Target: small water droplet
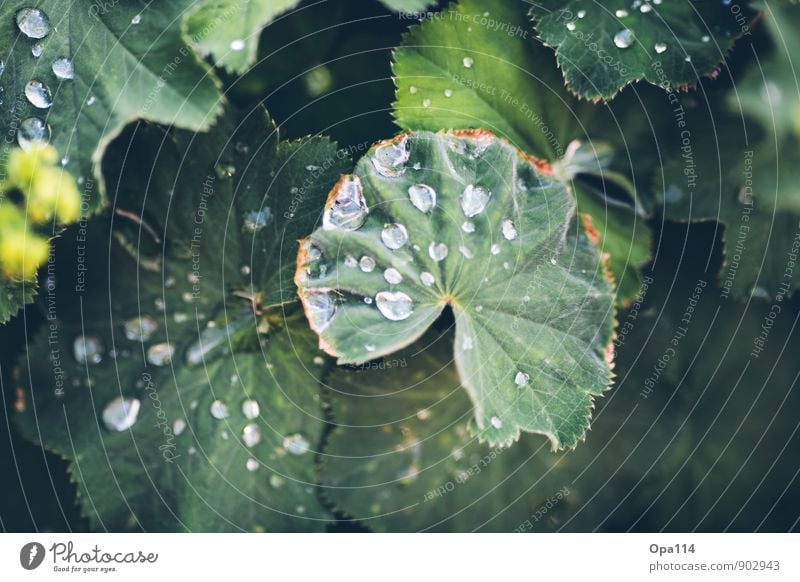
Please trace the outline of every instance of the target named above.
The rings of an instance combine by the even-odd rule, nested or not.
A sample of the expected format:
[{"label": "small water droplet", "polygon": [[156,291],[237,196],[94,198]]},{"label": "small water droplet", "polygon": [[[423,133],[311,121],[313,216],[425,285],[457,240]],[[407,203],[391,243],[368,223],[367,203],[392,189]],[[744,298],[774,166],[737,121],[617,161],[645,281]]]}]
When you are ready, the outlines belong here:
[{"label": "small water droplet", "polygon": [[501,420],[498,416],[493,416],[490,421],[492,426],[496,429],[500,429],[503,425]]},{"label": "small water droplet", "polygon": [[102,361],[102,357],[105,351],[102,340],[96,336],[78,336],[73,343],[73,355],[76,361],[80,364],[98,364]]},{"label": "small water droplet", "polygon": [[183,433],[187,426],[186,421],[182,418],[177,418],[173,423],[172,429],[175,436],[179,436]]},{"label": "small water droplet", "polygon": [[381,239],[386,247],[393,250],[397,250],[403,247],[408,241],[408,230],[401,224],[394,223],[385,225],[381,233]]},{"label": "small water droplet", "polygon": [[377,348],[375,344],[369,343],[370,344],[365,344],[365,346],[364,347],[367,352],[374,352]]},{"label": "small water droplet", "polygon": [[709,35],[705,35],[701,37],[701,41],[704,43],[706,43],[710,42],[711,38]]},{"label": "small water droplet", "polygon": [[38,59],[43,53],[44,49],[44,45],[41,43],[37,43],[33,45],[31,49],[31,53],[33,57]]},{"label": "small water droplet", "polygon": [[470,221],[466,221],[462,224],[461,228],[463,232],[468,233],[474,233],[476,229],[476,227],[474,223]]},{"label": "small water droplet", "polygon": [[577,16],[579,19],[583,19],[586,15],[586,10],[580,10],[577,12]]},{"label": "small water droplet", "polygon": [[367,296],[366,295],[363,299],[364,303],[368,305],[370,305],[373,303],[373,299],[371,297]]},{"label": "small water droplet", "polygon": [[431,100],[426,98],[422,101],[422,105],[425,109],[426,108],[430,107],[431,103]]},{"label": "small water droplet", "polygon": [[462,210],[467,217],[471,218],[483,212],[491,197],[491,192],[481,186],[475,186],[471,184],[465,188],[460,197],[460,202]]},{"label": "small water droplet", "polygon": [[462,63],[464,67],[469,69],[470,67],[471,69],[474,64],[474,59],[470,57],[465,57],[462,59]]},{"label": "small water droplet", "polygon": [[464,245],[459,245],[459,251],[466,259],[470,259],[474,258],[474,254],[472,250],[468,247]]},{"label": "small water droplet", "polygon": [[260,427],[255,423],[248,423],[244,428],[242,432],[242,441],[248,448],[252,448],[261,442],[262,434]]},{"label": "small water droplet", "polygon": [[652,11],[652,6],[646,3],[640,6],[640,12],[643,13],[648,13]]},{"label": "small water droplet", "polygon": [[664,53],[667,49],[667,45],[664,43],[656,43],[654,46],[655,51],[659,54]]},{"label": "small water droplet", "polygon": [[383,144],[375,148],[371,161],[374,167],[379,174],[385,177],[397,177],[403,174],[406,169],[405,165],[411,155],[408,146],[408,138],[404,135],[401,139]]},{"label": "small water droplet", "polygon": [[362,256],[359,262],[360,269],[364,272],[368,273],[372,272],[375,268],[376,264],[375,260],[371,257],[367,256]]},{"label": "small water droplet", "polygon": [[490,251],[492,255],[496,255],[500,254],[501,250],[500,245],[496,244],[491,244]]},{"label": "small water droplet", "polygon": [[384,271],[384,277],[387,282],[394,285],[398,284],[402,282],[403,278],[399,271],[394,268],[389,268]]},{"label": "small water droplet", "polygon": [[268,206],[257,211],[250,211],[245,214],[242,227],[245,232],[255,233],[263,229],[269,222],[272,216],[272,211]]},{"label": "small water droplet", "polygon": [[236,52],[244,50],[245,46],[245,41],[242,39],[233,39],[235,40],[231,41],[230,46],[231,50],[236,51]]},{"label": "small water droplet", "polygon": [[119,396],[108,403],[105,407],[102,413],[102,419],[107,429],[111,431],[120,432],[131,428],[136,422],[141,405],[141,402],[135,398],[126,398]]},{"label": "small water droplet", "polygon": [[445,243],[436,243],[432,242],[429,246],[428,251],[430,257],[434,260],[438,262],[442,261],[448,256],[449,250]]},{"label": "small water droplet", "polygon": [[375,298],[378,309],[386,318],[392,321],[401,321],[410,317],[413,312],[413,300],[406,294],[402,292],[394,292],[382,291],[377,294]]},{"label": "small water droplet", "polygon": [[172,358],[174,354],[174,348],[170,343],[164,342],[163,343],[159,343],[152,346],[147,350],[147,361],[154,366],[163,366],[168,365],[172,362]]},{"label": "small water droplet", "polygon": [[453,96],[453,91],[450,89],[445,89],[444,92],[445,97],[449,98]]},{"label": "small water droplet", "polygon": [[230,413],[228,406],[221,400],[218,399],[213,401],[210,405],[209,409],[211,414],[213,418],[220,420],[224,419],[229,417]]},{"label": "small water droplet", "polygon": [[433,275],[429,272],[424,272],[420,274],[420,279],[422,283],[426,286],[431,287],[435,284],[435,279]]},{"label": "small water droplet", "polygon": [[48,35],[50,31],[50,25],[48,17],[41,9],[27,7],[19,10],[16,14],[16,22],[20,31],[28,37],[34,39],[41,39]]},{"label": "small water droplet", "polygon": [[320,333],[326,329],[336,313],[336,305],[333,297],[329,291],[309,290],[304,293],[306,313],[312,329]]},{"label": "small water droplet", "polygon": [[252,458],[248,458],[246,462],[246,469],[251,472],[253,472],[259,469],[260,465],[260,464],[256,459]]},{"label": "small water droplet", "polygon": [[123,328],[125,336],[128,340],[141,342],[148,341],[153,334],[158,330],[158,324],[151,316],[141,316],[132,318],[124,322]]},{"label": "small water droplet", "polygon": [[615,11],[615,16],[618,18],[623,18],[628,16],[628,11],[623,9],[619,9]]},{"label": "small water droplet", "polygon": [[91,106],[96,102],[96,98],[94,95],[90,95],[87,100],[86,103],[87,106]]},{"label": "small water droplet", "polygon": [[276,474],[272,474],[269,479],[269,483],[272,488],[278,489],[282,487],[285,483],[285,479],[280,476]]},{"label": "small water droplet", "polygon": [[514,380],[516,385],[521,387],[523,386],[527,386],[531,377],[526,373],[519,371],[516,375]]},{"label": "small water droplet", "polygon": [[412,86],[409,87],[409,93],[414,94],[416,94],[418,90],[417,87],[412,85]]},{"label": "small water droplet", "polygon": [[17,132],[17,139],[18,143],[23,150],[29,151],[34,147],[37,142],[42,143],[49,143],[51,133],[50,126],[41,119],[35,117],[31,117],[22,121]]},{"label": "small water droplet", "polygon": [[566,27],[568,31],[574,31],[576,28],[576,23],[571,21],[566,23]]},{"label": "small water droplet", "polygon": [[131,19],[131,23],[132,25],[136,25],[140,24],[142,19],[141,14],[137,14]]},{"label": "small water droplet", "polygon": [[344,261],[344,265],[349,268],[354,268],[358,266],[358,262],[354,256],[349,254],[348,253],[345,257]]},{"label": "small water droplet", "polygon": [[256,400],[250,399],[246,399],[242,404],[241,410],[245,417],[249,419],[257,419],[260,413],[260,408],[259,404]]},{"label": "small water droplet", "polygon": [[629,48],[635,41],[635,34],[629,29],[623,29],[614,35],[613,40],[615,46],[621,49]]},{"label": "small water droplet", "polygon": [[692,58],[691,55],[687,55],[684,59],[684,61],[688,63],[691,62]]},{"label": "small water droplet", "polygon": [[54,60],[51,66],[53,72],[57,78],[64,80],[69,80],[74,79],[74,66],[72,61],[65,57],[61,57]]},{"label": "small water droplet", "polygon": [[308,440],[300,433],[297,433],[286,436],[283,440],[283,448],[292,455],[302,455],[310,451],[311,446]]},{"label": "small water droplet", "polygon": [[232,178],[236,173],[236,168],[233,164],[220,162],[214,165],[214,169],[217,176],[220,180],[226,180]]},{"label": "small water droplet", "polygon": [[551,265],[556,265],[557,263],[557,262],[556,258],[552,257],[550,260]]},{"label": "small water droplet", "polygon": [[352,175],[344,178],[338,186],[334,198],[325,211],[323,217],[323,229],[328,230],[342,229],[352,231],[356,230],[362,226],[366,220],[369,210],[363,192],[361,181],[358,176]]},{"label": "small water droplet", "polygon": [[416,184],[408,187],[408,192],[410,200],[417,209],[424,213],[428,213],[436,206],[437,200],[437,195],[435,190],[429,186],[424,184]]},{"label": "small water droplet", "polygon": [[511,219],[505,219],[502,223],[502,231],[504,238],[510,241],[516,239],[518,233],[514,224]]},{"label": "small water droplet", "polygon": [[33,106],[42,109],[50,108],[52,104],[52,97],[49,89],[42,81],[36,80],[31,80],[26,83],[25,88],[25,94],[27,99]]}]

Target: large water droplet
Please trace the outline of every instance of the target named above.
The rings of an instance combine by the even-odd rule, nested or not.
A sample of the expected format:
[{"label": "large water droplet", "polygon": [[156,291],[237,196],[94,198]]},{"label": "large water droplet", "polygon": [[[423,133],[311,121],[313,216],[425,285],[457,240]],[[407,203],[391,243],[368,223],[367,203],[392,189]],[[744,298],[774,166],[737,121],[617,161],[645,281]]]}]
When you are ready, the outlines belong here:
[{"label": "large water droplet", "polygon": [[435,279],[433,275],[429,272],[424,272],[420,274],[420,279],[422,283],[426,286],[430,287],[435,284]]},{"label": "large water droplet", "polygon": [[614,35],[613,40],[616,47],[623,49],[628,48],[635,42],[635,34],[629,29],[624,29]]},{"label": "large water droplet", "polygon": [[298,433],[286,436],[283,440],[283,448],[292,455],[302,455],[306,453],[310,450],[310,443],[303,435]]},{"label": "large water droplet", "polygon": [[104,351],[104,346],[101,339],[96,336],[78,336],[73,343],[73,355],[76,361],[80,364],[97,364],[101,362]]},{"label": "large water droplet", "polygon": [[31,80],[26,83],[25,88],[25,94],[28,100],[33,106],[42,109],[50,108],[52,104],[52,97],[49,88],[42,81],[36,80]]},{"label": "large water droplet", "polygon": [[51,135],[50,127],[41,118],[31,117],[21,122],[17,132],[17,139],[18,143],[23,150],[29,151],[34,147],[36,143],[48,143]]},{"label": "large water droplet", "polygon": [[365,273],[369,273],[373,271],[376,267],[376,263],[374,259],[369,256],[362,256],[359,262],[360,269]]},{"label": "large water droplet", "polygon": [[154,366],[163,366],[171,364],[174,354],[174,348],[169,342],[163,342],[151,346],[147,351],[147,361]]},{"label": "large water droplet", "polygon": [[461,227],[463,232],[468,233],[474,233],[476,229],[476,227],[474,223],[470,221],[465,221],[462,225]]},{"label": "large water droplet", "polygon": [[242,439],[244,443],[247,447],[253,447],[261,442],[262,434],[260,427],[254,423],[248,423],[244,428],[242,434]]},{"label": "large water droplet", "polygon": [[321,333],[330,323],[334,316],[336,311],[336,305],[333,297],[329,291],[309,290],[304,293],[306,314],[309,320],[310,325],[317,333]]},{"label": "large water droplet", "polygon": [[659,54],[663,53],[667,50],[667,46],[665,43],[661,42],[662,43],[656,43],[654,46],[655,51]]},{"label": "large water droplet", "polygon": [[57,78],[64,80],[70,80],[74,79],[74,66],[72,61],[65,57],[61,57],[54,60],[51,67],[53,72]]},{"label": "large water droplet", "polygon": [[260,465],[258,461],[256,459],[252,458],[248,458],[246,462],[246,469],[251,472],[257,471]]},{"label": "large water droplet", "polygon": [[182,418],[177,418],[173,423],[172,431],[175,436],[179,436],[183,433],[187,426],[186,421]]},{"label": "large water droplet", "polygon": [[394,223],[385,225],[381,233],[381,239],[386,247],[393,250],[397,250],[403,247],[409,240],[407,228],[401,224]]},{"label": "large water droplet", "polygon": [[259,404],[256,400],[250,399],[246,399],[242,404],[242,412],[246,418],[250,419],[254,419],[258,417],[260,413],[260,408]]},{"label": "large water droplet", "polygon": [[530,378],[528,374],[521,371],[519,371],[516,375],[514,380],[516,385],[521,387],[528,385]]},{"label": "large water droplet", "polygon": [[364,223],[369,211],[363,193],[362,181],[356,176],[346,176],[337,187],[335,197],[326,209],[323,218],[323,229],[328,230],[341,229],[353,231],[361,227]]},{"label": "large water droplet", "polygon": [[391,284],[398,284],[402,282],[403,278],[399,271],[394,268],[389,268],[384,271],[384,277],[387,282]]},{"label": "large water droplet", "polygon": [[407,136],[403,136],[399,141],[386,143],[377,147],[371,159],[372,164],[378,173],[385,177],[397,177],[403,174],[406,169],[406,163],[410,156]]},{"label": "large water droplet", "polygon": [[242,227],[245,232],[256,233],[265,227],[268,223],[272,216],[272,211],[268,206],[258,211],[251,211],[245,214]]},{"label": "large water droplet", "polygon": [[428,251],[430,257],[434,260],[438,262],[442,261],[448,256],[449,250],[445,243],[436,243],[432,242],[429,246]]},{"label": "large water droplet", "polygon": [[410,317],[413,312],[413,300],[406,294],[402,292],[392,292],[382,291],[375,296],[376,304],[380,312],[388,319],[392,321],[401,321]]},{"label": "large water droplet", "polygon": [[221,400],[217,399],[212,402],[209,407],[210,413],[214,419],[222,420],[230,416],[230,412],[228,407],[226,403]]},{"label": "large water droplet", "polygon": [[491,192],[480,186],[475,186],[471,184],[465,188],[460,197],[460,201],[462,210],[467,217],[473,217],[483,212],[491,196]]},{"label": "large water droplet", "polygon": [[514,224],[511,219],[505,219],[502,223],[502,231],[504,238],[510,241],[515,239],[518,233]]},{"label": "large water droplet", "polygon": [[50,25],[48,17],[41,9],[27,7],[20,10],[16,13],[16,22],[19,30],[29,38],[38,39],[44,38],[50,32]]},{"label": "large water droplet", "polygon": [[124,322],[124,332],[125,336],[128,340],[141,342],[148,341],[153,334],[158,330],[158,324],[151,316],[142,316],[140,317],[135,317]]},{"label": "large water droplet", "polygon": [[126,398],[119,396],[108,403],[105,407],[102,413],[102,419],[107,429],[111,431],[120,432],[131,428],[136,422],[141,405],[141,402],[135,398]]},{"label": "large water droplet", "polygon": [[418,210],[425,213],[429,212],[436,206],[437,200],[437,194],[433,188],[424,184],[416,184],[409,187],[408,190],[409,196],[412,203]]}]

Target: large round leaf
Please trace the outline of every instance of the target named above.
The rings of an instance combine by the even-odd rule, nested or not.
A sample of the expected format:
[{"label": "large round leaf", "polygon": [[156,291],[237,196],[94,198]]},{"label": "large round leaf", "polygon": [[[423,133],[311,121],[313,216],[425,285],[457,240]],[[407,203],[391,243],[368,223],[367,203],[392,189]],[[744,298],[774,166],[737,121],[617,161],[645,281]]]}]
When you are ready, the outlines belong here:
[{"label": "large round leaf", "polygon": [[421,336],[449,305],[456,319],[455,361],[475,409],[474,429],[481,439],[507,446],[525,430],[545,434],[555,448],[574,447],[588,426],[593,396],[602,393],[610,381],[609,343],[613,325],[613,297],[596,249],[575,220],[575,200],[565,185],[547,176],[549,166],[533,160],[487,132],[409,133],[376,145],[358,164],[354,176],[344,176],[330,194],[321,228],[301,244],[296,280],[310,323],[319,334],[321,347],[344,363],[363,363],[406,346]]}]

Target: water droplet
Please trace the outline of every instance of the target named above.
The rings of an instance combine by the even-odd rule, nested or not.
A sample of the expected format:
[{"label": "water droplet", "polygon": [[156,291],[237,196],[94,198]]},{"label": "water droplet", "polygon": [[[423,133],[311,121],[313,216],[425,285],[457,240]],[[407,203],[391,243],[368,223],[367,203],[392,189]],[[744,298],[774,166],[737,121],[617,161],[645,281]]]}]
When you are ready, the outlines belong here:
[{"label": "water droplet", "polygon": [[377,348],[375,344],[369,343],[371,344],[365,344],[365,346],[364,347],[367,352],[374,352]]},{"label": "water droplet", "polygon": [[627,10],[622,9],[618,9],[617,11],[616,9],[615,16],[618,18],[623,18],[628,16],[628,14]]},{"label": "water droplet", "polygon": [[413,205],[419,210],[424,213],[428,213],[436,206],[437,200],[437,195],[434,189],[427,185],[423,184],[416,184],[409,187],[408,190],[409,197]]},{"label": "water droplet", "polygon": [[142,316],[140,317],[135,317],[124,322],[124,332],[125,336],[128,340],[141,342],[148,341],[153,334],[158,330],[158,324],[151,316]]},{"label": "water droplet", "polygon": [[104,346],[101,339],[96,336],[78,336],[73,343],[73,355],[76,361],[80,364],[98,364],[102,361],[102,357],[104,353]]},{"label": "water droplet", "polygon": [[269,479],[270,486],[276,489],[281,488],[285,482],[284,478],[276,474],[272,474]]},{"label": "water droplet", "polygon": [[30,151],[37,142],[45,143],[49,143],[51,133],[50,126],[41,119],[35,117],[31,117],[22,121],[17,132],[17,141],[21,148],[26,151]]},{"label": "water droplet", "polygon": [[692,58],[691,55],[687,55],[684,59],[685,62],[691,62]]},{"label": "water droplet", "polygon": [[43,53],[44,49],[44,45],[41,43],[37,43],[33,45],[31,49],[31,53],[33,57],[38,59]]},{"label": "water droplet", "polygon": [[580,10],[577,12],[577,16],[579,19],[583,19],[586,15],[586,10]]},{"label": "water droplet", "polygon": [[221,400],[217,399],[212,402],[209,409],[211,414],[213,418],[220,420],[224,419],[229,417],[230,413],[228,406]]},{"label": "water droplet", "polygon": [[375,268],[376,264],[375,260],[371,257],[367,256],[362,256],[359,262],[360,269],[364,272],[368,273],[372,272]]},{"label": "water droplet", "polygon": [[394,268],[389,268],[384,271],[384,277],[387,282],[394,285],[398,284],[402,282],[403,278],[399,271]]},{"label": "water droplet", "polygon": [[515,239],[518,233],[514,224],[511,219],[505,219],[502,223],[502,231],[504,238],[510,241]]},{"label": "water droplet", "polygon": [[179,436],[183,433],[187,426],[186,421],[182,418],[177,418],[173,423],[172,431],[175,436]]},{"label": "water droplet", "polygon": [[251,472],[257,471],[260,466],[260,464],[256,459],[252,458],[248,458],[246,462],[246,469]]},{"label": "water droplet", "polygon": [[462,339],[461,343],[461,347],[462,351],[468,351],[473,349],[473,341],[471,337],[472,336],[465,335]]},{"label": "water droplet", "polygon": [[409,92],[412,94],[416,94],[418,90],[417,87],[412,85],[412,86],[409,87]]},{"label": "water droplet", "polygon": [[643,13],[648,13],[652,11],[652,6],[648,5],[650,4],[645,3],[640,6],[640,12]]},{"label": "water droplet", "polygon": [[470,57],[465,57],[462,59],[462,63],[464,67],[469,69],[470,67],[471,69],[474,64],[474,59]]},{"label": "water droplet", "polygon": [[413,301],[408,295],[402,292],[394,292],[382,291],[377,294],[375,298],[378,309],[386,318],[392,321],[401,321],[410,317],[413,312]]},{"label": "water droplet", "polygon": [[550,260],[551,265],[556,265],[557,263],[557,262],[556,258],[552,257]]},{"label": "water droplet", "polygon": [[574,22],[567,22],[566,25],[567,30],[570,31],[574,31],[576,28],[576,23]]},{"label": "water droplet", "polygon": [[248,448],[252,448],[261,442],[262,434],[260,427],[254,423],[249,423],[244,428],[242,432],[242,441]]},{"label": "water droplet", "polygon": [[245,46],[245,41],[242,39],[233,39],[235,40],[231,41],[230,46],[231,50],[236,51],[240,51],[244,50]]},{"label": "water droplet", "polygon": [[496,416],[493,416],[490,421],[492,426],[496,429],[500,429],[502,426],[502,422],[500,418]]},{"label": "water droplet", "polygon": [[334,316],[336,311],[336,305],[332,296],[328,291],[308,290],[304,294],[306,314],[309,320],[311,327],[320,334],[327,327]]},{"label": "water droplet", "polygon": [[41,39],[48,35],[50,31],[50,25],[48,17],[42,10],[34,8],[27,7],[20,10],[16,13],[16,22],[20,31],[28,37],[34,39]]},{"label": "water droplet", "polygon": [[465,221],[462,225],[461,227],[463,232],[468,233],[474,233],[476,229],[476,227],[474,223],[470,221]]},{"label": "water droplet", "polygon": [[381,239],[386,247],[393,250],[397,250],[403,247],[408,241],[408,230],[401,224],[394,223],[385,225],[381,233]]},{"label": "water droplet", "polygon": [[491,196],[491,192],[480,186],[475,186],[471,184],[465,188],[460,197],[460,202],[462,210],[467,217],[473,217],[483,212]]},{"label": "water droplet", "polygon": [[348,253],[345,257],[344,261],[344,265],[349,268],[354,268],[358,266],[358,262],[355,258],[355,257],[349,254]]},{"label": "water droplet", "polygon": [[317,365],[321,366],[325,364],[325,360],[323,357],[319,356],[315,356],[312,361],[316,365]]},{"label": "water droplet", "polygon": [[220,162],[214,165],[214,169],[217,176],[220,180],[226,180],[232,178],[236,173],[236,168],[233,164]]},{"label": "water droplet", "polygon": [[405,165],[410,156],[407,136],[403,136],[400,140],[385,143],[375,148],[371,161],[374,167],[379,174],[385,177],[397,177],[403,174],[406,169]]},{"label": "water droplet", "polygon": [[260,408],[259,404],[256,400],[250,399],[246,399],[242,404],[242,412],[246,418],[250,419],[254,419],[258,417],[260,413]]},{"label": "water droplet", "polygon": [[422,283],[426,286],[431,287],[435,284],[435,279],[433,275],[429,272],[424,272],[420,274],[420,279]]},{"label": "water droplet", "polygon": [[519,371],[516,375],[514,380],[516,385],[521,387],[528,385],[530,378],[528,374],[523,372]]},{"label": "water droplet", "polygon": [[425,99],[422,101],[422,105],[425,109],[426,108],[430,107],[431,103],[431,100],[429,99]]},{"label": "water droplet", "polygon": [[368,305],[370,305],[373,303],[373,299],[371,297],[367,296],[366,295],[363,299],[364,303]]},{"label": "water droplet", "polygon": [[254,233],[258,232],[266,226],[272,217],[272,211],[268,206],[257,211],[251,211],[245,214],[242,227],[245,232]]},{"label": "water droplet", "polygon": [[500,245],[496,244],[491,244],[490,251],[492,255],[496,255],[500,254],[501,250]]},{"label": "water droplet", "polygon": [[161,366],[168,365],[172,362],[172,358],[174,354],[174,348],[170,343],[164,342],[163,343],[159,343],[152,346],[147,350],[147,361],[154,366]]},{"label": "water droplet", "polygon": [[654,46],[656,53],[660,54],[666,51],[668,46],[664,43],[656,43]]},{"label": "water droplet", "polygon": [[470,259],[474,258],[474,254],[472,250],[468,247],[464,245],[459,245],[459,248],[458,246],[460,252],[466,259]]},{"label": "water droplet", "polygon": [[614,45],[621,49],[629,48],[635,41],[635,34],[629,29],[624,29],[615,34],[613,38]]},{"label": "water droplet", "polygon": [[94,95],[90,95],[86,102],[87,106],[91,106],[96,102],[96,98]]},{"label": "water droplet", "polygon": [[445,89],[444,92],[445,97],[449,98],[453,96],[453,91],[450,89]]},{"label": "water droplet", "polygon": [[445,243],[436,243],[432,242],[429,246],[428,251],[430,257],[434,260],[438,262],[442,261],[448,256],[449,250]]},{"label": "water droplet", "polygon": [[705,35],[701,37],[701,41],[704,43],[706,43],[710,42],[711,38],[709,35]]},{"label": "water droplet", "polygon": [[337,188],[334,198],[325,211],[323,217],[323,229],[328,230],[342,229],[352,231],[356,230],[362,226],[366,220],[369,211],[363,193],[362,181],[356,176],[352,175],[344,178]]},{"label": "water droplet", "polygon": [[70,80],[74,78],[74,66],[72,61],[65,57],[61,57],[54,60],[51,66],[53,72],[57,78],[64,80]]},{"label": "water droplet", "polygon": [[105,407],[102,413],[102,420],[108,430],[118,432],[126,430],[132,427],[136,422],[141,406],[141,402],[135,398],[126,398],[119,396],[108,403]]},{"label": "water droplet", "polygon": [[42,81],[36,80],[31,80],[26,83],[25,88],[25,94],[28,100],[33,106],[42,109],[50,108],[52,104],[52,97],[49,89]]},{"label": "water droplet", "polygon": [[240,273],[244,276],[249,276],[251,273],[251,267],[248,265],[243,265],[240,269]]},{"label": "water droplet", "polygon": [[283,440],[283,448],[292,455],[302,455],[309,452],[311,446],[308,440],[304,436],[299,433],[286,436]]},{"label": "water droplet", "polygon": [[142,19],[141,14],[137,14],[131,19],[131,23],[132,25],[136,25],[140,24]]}]

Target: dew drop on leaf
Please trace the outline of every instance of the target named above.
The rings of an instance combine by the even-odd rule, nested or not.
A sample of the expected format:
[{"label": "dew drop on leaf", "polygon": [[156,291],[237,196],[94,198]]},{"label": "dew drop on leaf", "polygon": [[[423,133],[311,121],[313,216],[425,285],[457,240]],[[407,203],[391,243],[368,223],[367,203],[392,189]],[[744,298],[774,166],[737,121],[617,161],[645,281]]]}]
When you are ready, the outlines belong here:
[{"label": "dew drop on leaf", "polygon": [[470,57],[465,57],[462,59],[462,63],[464,67],[469,69],[470,67],[471,69],[474,64],[474,59]]},{"label": "dew drop on leaf", "polygon": [[131,318],[125,321],[123,327],[125,336],[128,340],[141,342],[149,340],[158,329],[158,324],[151,316],[144,316]]},{"label": "dew drop on leaf", "polygon": [[435,190],[430,186],[423,184],[416,184],[409,187],[408,190],[409,197],[413,205],[419,210],[424,213],[427,213],[431,211],[436,207],[437,197]]},{"label": "dew drop on leaf", "polygon": [[326,328],[335,315],[336,307],[333,297],[328,291],[322,291],[310,290],[304,293],[304,302],[306,314],[313,329],[319,333]]},{"label": "dew drop on leaf", "polygon": [[182,418],[178,418],[173,422],[172,431],[175,436],[180,436],[185,430],[187,425],[186,421]]},{"label": "dew drop on leaf", "polygon": [[242,404],[242,412],[246,418],[250,419],[254,419],[258,417],[260,413],[260,408],[259,404],[256,400],[250,399],[246,399]]},{"label": "dew drop on leaf", "polygon": [[385,225],[381,233],[381,239],[386,247],[393,250],[397,250],[403,247],[408,241],[408,231],[404,225],[395,223]]},{"label": "dew drop on leaf", "polygon": [[363,193],[363,188],[359,177],[352,175],[344,177],[338,186],[334,197],[325,210],[323,217],[323,229],[328,230],[342,229],[352,231],[356,230],[364,224],[369,211]]},{"label": "dew drop on leaf", "polygon": [[516,385],[522,387],[528,385],[530,378],[528,374],[523,372],[519,371],[516,375],[514,380]]},{"label": "dew drop on leaf", "polygon": [[252,448],[261,442],[262,434],[260,427],[255,423],[248,423],[244,428],[242,432],[242,440],[246,447]]},{"label": "dew drop on leaf", "polygon": [[259,462],[255,459],[251,457],[246,462],[246,469],[251,472],[257,471],[260,465]]},{"label": "dew drop on leaf", "polygon": [[476,229],[476,227],[474,223],[470,221],[465,221],[462,225],[461,227],[463,232],[468,233],[474,233]]},{"label": "dew drop on leaf", "polygon": [[394,268],[389,268],[384,271],[384,279],[389,283],[394,285],[402,282],[403,278],[399,271]]},{"label": "dew drop on leaf", "polygon": [[78,336],[73,343],[73,355],[76,361],[80,364],[98,364],[102,361],[102,357],[104,353],[104,346],[101,339],[96,336]]},{"label": "dew drop on leaf", "polygon": [[483,187],[470,184],[465,188],[460,197],[460,202],[462,210],[465,216],[469,218],[473,217],[483,212],[491,196],[491,192]]},{"label": "dew drop on leaf", "polygon": [[372,272],[375,268],[376,264],[375,260],[371,257],[367,256],[362,256],[359,262],[360,269],[364,272],[368,273]]},{"label": "dew drop on leaf", "polygon": [[42,109],[46,109],[52,106],[52,98],[51,93],[46,84],[38,80],[31,80],[26,83],[25,88],[25,95],[29,102],[35,107]]},{"label": "dew drop on leaf", "polygon": [[491,254],[494,255],[498,255],[501,251],[501,249],[499,245],[495,243],[491,245],[490,250]]},{"label": "dew drop on leaf", "polygon": [[510,241],[516,239],[518,233],[514,224],[511,219],[505,219],[502,223],[502,232],[505,239]]},{"label": "dew drop on leaf", "polygon": [[377,294],[375,299],[377,307],[384,317],[392,321],[401,321],[410,317],[413,312],[413,300],[406,294],[402,292],[396,292],[382,291]]},{"label": "dew drop on leaf", "polygon": [[656,43],[654,46],[656,53],[660,54],[664,53],[667,49],[667,45],[664,43]]},{"label": "dew drop on leaf", "polygon": [[141,402],[135,398],[126,398],[119,396],[109,402],[102,411],[102,419],[104,424],[109,431],[120,432],[131,428],[136,422],[141,405]]},{"label": "dew drop on leaf", "polygon": [[372,164],[378,173],[385,177],[397,177],[403,174],[406,169],[406,164],[410,156],[410,152],[408,148],[408,137],[404,135],[401,139],[382,144],[376,148],[371,159]]},{"label": "dew drop on leaf", "polygon": [[266,226],[272,217],[272,212],[268,206],[257,211],[251,211],[245,214],[243,222],[243,228],[246,232],[253,233],[259,232],[261,230]]},{"label": "dew drop on leaf", "polygon": [[37,43],[33,45],[31,49],[31,53],[33,57],[38,59],[43,53],[44,49],[44,45],[41,43]]},{"label": "dew drop on leaf", "polygon": [[442,261],[448,256],[449,250],[445,243],[436,243],[432,242],[429,246],[428,251],[430,257],[434,260],[438,262]]},{"label": "dew drop on leaf", "polygon": [[435,279],[433,275],[429,272],[424,272],[420,274],[420,279],[422,283],[426,286],[431,287],[435,284]]},{"label": "dew drop on leaf", "polygon": [[230,413],[229,409],[226,403],[221,400],[217,399],[212,402],[209,409],[211,414],[214,419],[222,420],[229,417]]},{"label": "dew drop on leaf", "polygon": [[51,133],[49,125],[45,123],[42,119],[35,117],[31,117],[22,121],[17,132],[17,141],[21,148],[26,151],[30,151],[37,142],[42,143],[49,143]]},{"label": "dew drop on leaf", "polygon": [[172,362],[172,358],[174,354],[174,348],[169,342],[162,342],[164,343],[159,343],[152,346],[147,350],[147,361],[154,366],[163,366],[168,365]]},{"label": "dew drop on leaf", "polygon": [[303,435],[298,433],[286,436],[283,440],[283,448],[292,455],[302,455],[310,451],[310,443]]},{"label": "dew drop on leaf", "polygon": [[41,9],[27,7],[20,10],[16,13],[16,22],[20,31],[28,37],[34,39],[41,39],[48,35],[50,31],[50,25],[48,17]]},{"label": "dew drop on leaf", "polygon": [[490,421],[492,426],[496,429],[500,429],[503,425],[502,421],[499,417],[495,416],[493,416]]},{"label": "dew drop on leaf", "polygon": [[620,31],[614,35],[613,40],[615,46],[621,49],[629,48],[635,41],[635,36],[632,30],[626,28]]},{"label": "dew drop on leaf", "polygon": [[51,66],[53,72],[57,78],[64,80],[70,80],[74,79],[74,66],[72,61],[65,57],[61,57],[54,60]]}]

